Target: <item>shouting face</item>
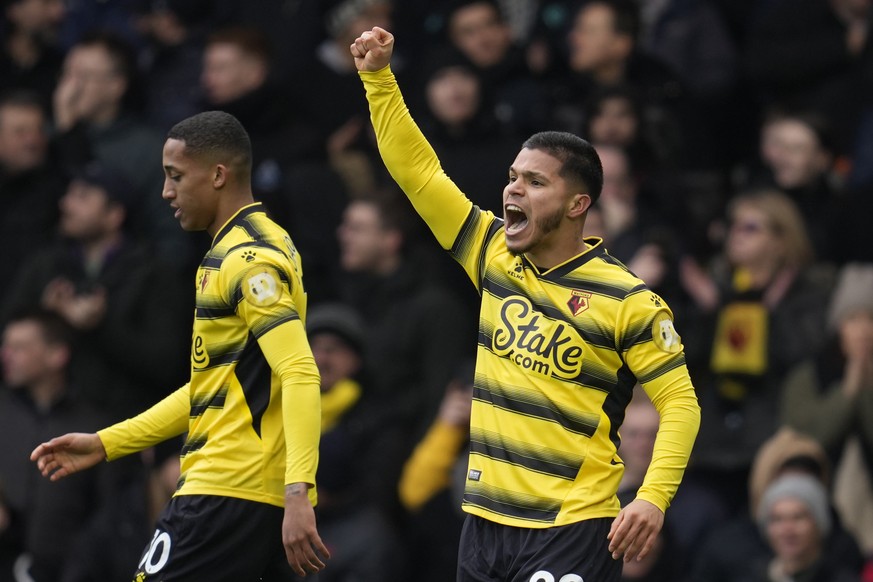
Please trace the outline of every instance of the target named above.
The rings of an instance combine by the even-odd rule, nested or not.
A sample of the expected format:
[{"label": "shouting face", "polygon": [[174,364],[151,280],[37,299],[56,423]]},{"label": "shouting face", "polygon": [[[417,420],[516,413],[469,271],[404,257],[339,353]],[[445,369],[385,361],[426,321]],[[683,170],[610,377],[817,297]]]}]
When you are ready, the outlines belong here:
[{"label": "shouting face", "polygon": [[549,254],[559,246],[564,239],[560,234],[567,223],[575,196],[573,188],[560,174],[562,162],[544,151],[526,148],[521,150],[509,170],[509,182],[505,188],[503,198],[504,205],[505,235],[507,247],[513,254],[530,253],[540,256]]}]

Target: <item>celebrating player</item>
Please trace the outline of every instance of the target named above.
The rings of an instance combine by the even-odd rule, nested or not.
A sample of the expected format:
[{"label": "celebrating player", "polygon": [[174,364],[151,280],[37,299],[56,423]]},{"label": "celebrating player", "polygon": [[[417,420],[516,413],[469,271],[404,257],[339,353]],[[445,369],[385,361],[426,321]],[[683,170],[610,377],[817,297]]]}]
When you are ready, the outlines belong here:
[{"label": "celebrating player", "polygon": [[[470,434],[471,443],[463,506],[467,514],[459,551],[458,581],[578,582],[582,580],[619,581],[622,561],[645,557],[651,548],[686,466],[699,425],[700,411],[685,363],[682,344],[667,304],[603,249],[602,239],[582,237],[587,211],[599,196],[603,179],[599,158],[591,144],[569,133],[547,132],[531,135],[510,165],[501,218],[475,207],[443,172],[436,155],[409,114],[389,65],[395,38],[377,26],[358,37],[350,48],[365,88],[380,152],[387,168],[442,245],[460,263],[482,296]],[[661,415],[652,463],[634,501],[620,509],[616,494],[623,470],[617,450],[624,411],[639,380]]]}]

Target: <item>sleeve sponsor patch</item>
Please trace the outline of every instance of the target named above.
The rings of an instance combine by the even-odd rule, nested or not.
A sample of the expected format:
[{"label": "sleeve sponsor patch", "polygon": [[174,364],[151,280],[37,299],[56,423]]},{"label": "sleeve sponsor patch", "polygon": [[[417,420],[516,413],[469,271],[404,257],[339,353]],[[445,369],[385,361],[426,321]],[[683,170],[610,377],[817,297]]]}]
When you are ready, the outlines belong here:
[{"label": "sleeve sponsor patch", "polygon": [[273,267],[264,265],[251,268],[247,271],[243,277],[242,284],[242,294],[246,301],[253,305],[260,307],[268,307],[278,302],[282,296],[283,286],[277,271]]},{"label": "sleeve sponsor patch", "polygon": [[655,345],[661,350],[668,353],[678,353],[681,349],[681,338],[675,329],[671,318],[668,313],[662,311],[656,315],[653,321],[652,335]]}]

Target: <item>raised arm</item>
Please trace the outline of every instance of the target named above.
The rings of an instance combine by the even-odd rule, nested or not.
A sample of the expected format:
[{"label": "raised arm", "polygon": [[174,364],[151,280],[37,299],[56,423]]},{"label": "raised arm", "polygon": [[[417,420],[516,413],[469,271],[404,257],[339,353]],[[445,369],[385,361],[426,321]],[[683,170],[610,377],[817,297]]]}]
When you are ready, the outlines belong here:
[{"label": "raised arm", "polygon": [[389,172],[432,231],[444,250],[452,247],[462,226],[469,216],[473,205],[442,170],[438,157],[410,115],[389,65],[394,44],[394,37],[383,29],[376,27],[357,38],[350,48],[365,88],[370,107],[371,119],[381,156]]}]

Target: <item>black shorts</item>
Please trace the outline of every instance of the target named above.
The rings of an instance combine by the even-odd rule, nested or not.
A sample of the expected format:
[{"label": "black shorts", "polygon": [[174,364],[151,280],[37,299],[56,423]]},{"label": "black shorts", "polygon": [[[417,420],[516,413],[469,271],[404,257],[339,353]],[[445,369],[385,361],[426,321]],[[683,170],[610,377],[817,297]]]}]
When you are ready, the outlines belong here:
[{"label": "black shorts", "polygon": [[[141,558],[134,576],[134,582],[220,582],[287,582],[305,580],[296,575],[287,562],[282,541],[282,523],[285,510],[276,506],[228,497],[207,495],[183,495],[172,498],[158,518],[155,531]],[[317,582],[316,574],[305,577],[306,582]]]},{"label": "black shorts", "polygon": [[457,582],[620,582],[623,561],[613,559],[608,549],[607,535],[614,519],[604,518],[585,520],[572,524],[541,529],[513,527],[499,524],[468,514],[463,525],[459,550]]}]

